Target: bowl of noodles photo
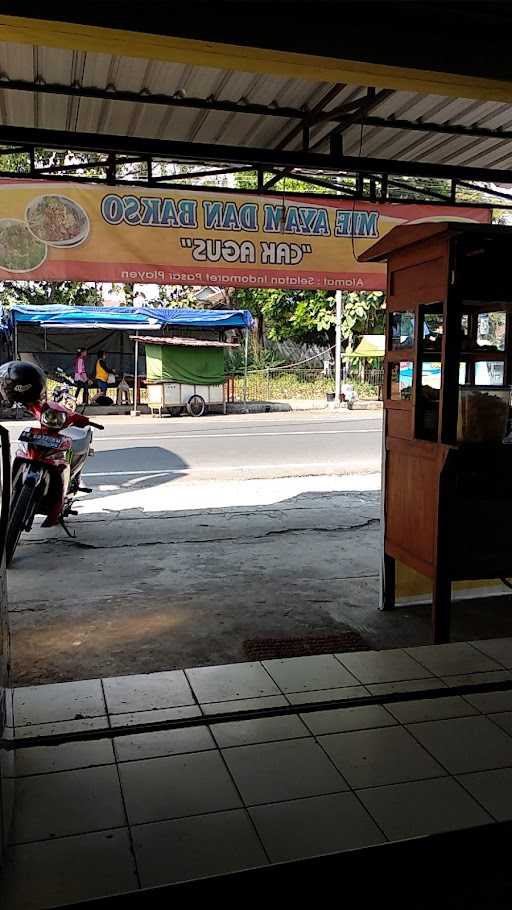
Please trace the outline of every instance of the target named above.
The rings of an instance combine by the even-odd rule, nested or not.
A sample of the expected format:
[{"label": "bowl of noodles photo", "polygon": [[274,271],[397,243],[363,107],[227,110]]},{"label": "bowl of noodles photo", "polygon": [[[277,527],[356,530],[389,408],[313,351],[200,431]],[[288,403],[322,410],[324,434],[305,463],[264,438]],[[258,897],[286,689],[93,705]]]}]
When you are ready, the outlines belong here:
[{"label": "bowl of noodles photo", "polygon": [[42,195],[32,200],[26,208],[26,221],[31,232],[36,239],[54,247],[64,247],[75,246],[82,243],[88,237],[90,226],[88,215],[80,205],[67,197],[59,195]]},{"label": "bowl of noodles photo", "polygon": [[33,236],[26,223],[20,219],[0,219],[0,269],[12,272],[29,272],[38,268],[45,261],[47,254],[47,245]]}]

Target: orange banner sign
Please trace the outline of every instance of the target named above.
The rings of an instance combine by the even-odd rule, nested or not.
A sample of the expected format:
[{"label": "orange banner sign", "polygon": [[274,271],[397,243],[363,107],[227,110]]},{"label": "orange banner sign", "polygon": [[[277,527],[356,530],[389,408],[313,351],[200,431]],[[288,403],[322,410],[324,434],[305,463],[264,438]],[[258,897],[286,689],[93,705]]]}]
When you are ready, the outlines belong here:
[{"label": "orange banner sign", "polygon": [[358,255],[398,224],[445,220],[490,222],[491,209],[406,204],[376,204],[321,197],[250,196],[228,191],[220,193],[146,189],[69,183],[5,181],[0,184],[0,280],[75,280],[223,286],[337,290],[384,290],[386,264],[358,262]]}]

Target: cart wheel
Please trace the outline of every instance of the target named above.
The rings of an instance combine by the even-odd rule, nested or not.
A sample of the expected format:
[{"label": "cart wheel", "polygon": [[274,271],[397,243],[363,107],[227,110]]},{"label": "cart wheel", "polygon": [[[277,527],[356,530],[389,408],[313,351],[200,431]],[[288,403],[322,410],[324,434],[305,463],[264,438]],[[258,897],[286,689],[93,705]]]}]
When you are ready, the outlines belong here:
[{"label": "cart wheel", "polygon": [[203,416],[206,410],[206,404],[204,399],[202,396],[195,394],[190,397],[187,403],[187,411],[190,416],[197,417]]}]

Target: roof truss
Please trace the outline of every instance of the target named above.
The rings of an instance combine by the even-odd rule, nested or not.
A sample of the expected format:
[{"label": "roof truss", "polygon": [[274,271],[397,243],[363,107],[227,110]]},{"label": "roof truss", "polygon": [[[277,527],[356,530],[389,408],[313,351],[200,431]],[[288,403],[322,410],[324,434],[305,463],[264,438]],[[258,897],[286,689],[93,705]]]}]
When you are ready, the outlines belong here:
[{"label": "roof truss", "polygon": [[[512,203],[512,195],[495,184],[512,184],[512,172],[505,170],[437,165],[427,163],[343,155],[340,139],[337,135],[327,154],[311,151],[274,150],[128,137],[70,133],[0,126],[0,177],[63,181],[67,180],[172,188],[185,187],[215,192],[227,190],[207,180],[223,175],[252,172],[257,176],[255,189],[243,192],[281,195],[286,190],[285,177],[290,176],[309,185],[312,193],[318,190],[343,198],[374,201],[429,202],[451,205],[468,203],[460,197],[460,189],[474,189],[487,194],[489,203],[505,208]],[[36,153],[37,149],[67,152],[67,161],[79,152],[76,163],[41,163]],[[162,163],[188,165],[191,172],[164,174]],[[18,157],[17,170],[1,166],[4,159],[14,154]],[[445,181],[439,191],[426,183],[433,179]],[[193,180],[202,180],[199,186]]]}]

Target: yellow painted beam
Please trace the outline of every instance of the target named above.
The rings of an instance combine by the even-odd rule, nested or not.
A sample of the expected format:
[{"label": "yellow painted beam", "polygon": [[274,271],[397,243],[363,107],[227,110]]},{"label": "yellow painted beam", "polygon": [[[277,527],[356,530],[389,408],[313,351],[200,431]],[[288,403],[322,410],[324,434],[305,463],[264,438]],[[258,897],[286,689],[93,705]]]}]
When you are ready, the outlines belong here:
[{"label": "yellow painted beam", "polygon": [[0,15],[0,41],[159,60],[168,62],[260,73],[333,83],[343,83],[436,94],[451,97],[508,102],[512,102],[512,80],[500,80],[341,59],[211,42],[69,23]]}]

